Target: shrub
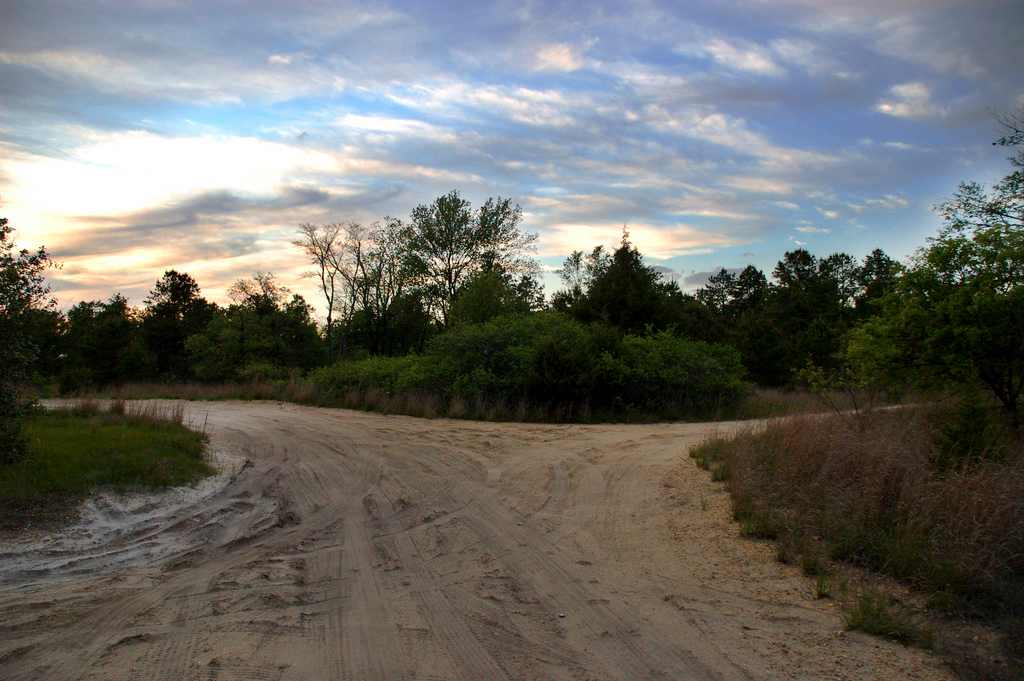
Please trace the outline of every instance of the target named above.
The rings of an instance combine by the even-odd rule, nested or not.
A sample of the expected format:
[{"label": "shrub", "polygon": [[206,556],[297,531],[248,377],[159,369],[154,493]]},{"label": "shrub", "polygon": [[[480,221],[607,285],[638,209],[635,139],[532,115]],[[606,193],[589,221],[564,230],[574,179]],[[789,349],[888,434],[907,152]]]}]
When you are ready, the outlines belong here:
[{"label": "shrub", "polygon": [[683,339],[666,332],[647,337],[621,336],[601,325],[586,325],[558,312],[543,312],[534,314],[500,317],[481,324],[462,325],[432,339],[422,355],[396,358],[376,357],[345,361],[313,372],[310,377],[321,396],[338,398],[359,390],[364,404],[380,409],[401,409],[408,399],[390,399],[415,393],[417,404],[430,395],[437,404],[446,404],[449,414],[495,419],[534,417],[555,420],[588,420],[594,415],[634,418],[703,414],[736,404],[745,390],[739,356],[732,348]]},{"label": "shrub", "polygon": [[914,644],[924,647],[931,647],[933,640],[932,632],[892,598],[883,592],[870,589],[865,589],[859,594],[851,608],[845,612],[846,625],[848,629],[861,631],[897,641],[904,644]]}]

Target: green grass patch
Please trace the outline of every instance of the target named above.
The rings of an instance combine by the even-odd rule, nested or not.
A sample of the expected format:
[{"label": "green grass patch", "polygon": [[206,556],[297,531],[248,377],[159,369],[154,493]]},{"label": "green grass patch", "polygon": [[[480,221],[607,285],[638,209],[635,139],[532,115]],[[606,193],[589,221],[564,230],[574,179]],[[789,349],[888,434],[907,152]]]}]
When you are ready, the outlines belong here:
[{"label": "green grass patch", "polygon": [[871,589],[863,589],[849,608],[843,613],[848,630],[856,630],[897,641],[906,645],[915,645],[926,648],[932,647],[934,636],[930,629],[921,623],[907,610],[885,593]]},{"label": "green grass patch", "polygon": [[[154,413],[123,413],[101,412],[93,408],[40,412],[27,419],[25,429],[29,444],[29,455],[17,464],[0,466],[0,507],[21,512],[19,516],[24,520],[24,513],[55,513],[57,505],[65,508],[100,487],[120,491],[161,488],[191,483],[213,472],[204,455],[205,436],[187,428],[179,420],[167,420]],[[8,520],[17,519],[6,513]]]}]

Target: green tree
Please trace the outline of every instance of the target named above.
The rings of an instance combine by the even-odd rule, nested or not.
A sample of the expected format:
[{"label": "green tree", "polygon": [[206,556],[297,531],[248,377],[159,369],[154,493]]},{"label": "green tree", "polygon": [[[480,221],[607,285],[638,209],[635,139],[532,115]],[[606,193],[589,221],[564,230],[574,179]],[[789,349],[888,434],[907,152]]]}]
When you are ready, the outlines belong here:
[{"label": "green tree", "polygon": [[857,282],[859,269],[853,257],[843,253],[838,253],[819,259],[803,248],[786,253],[774,270],[775,285],[771,290],[765,310],[771,330],[764,330],[767,343],[778,342],[776,357],[779,363],[770,372],[779,383],[792,381],[795,372],[811,361],[815,365],[829,369],[836,365],[843,348],[843,339],[853,323],[853,306],[858,291]]},{"label": "green tree", "polygon": [[169,269],[154,286],[145,302],[146,308],[142,317],[142,331],[147,345],[155,360],[157,373],[163,377],[184,379],[189,372],[185,343],[187,338],[204,330],[212,318],[216,306],[201,298],[199,285],[190,275]]},{"label": "green tree", "polygon": [[866,324],[852,336],[849,352],[853,362],[876,377],[887,381],[934,384],[977,380],[987,387],[1002,405],[1012,425],[1020,431],[1021,392],[1024,387],[1024,230],[975,210],[977,195],[971,190],[966,197],[962,192],[942,208],[948,224],[920,251],[885,303],[882,315]]},{"label": "green tree", "polygon": [[902,271],[902,266],[879,249],[875,249],[865,257],[859,271],[858,281],[859,289],[855,303],[858,314],[863,317],[874,312],[879,302],[895,288]]},{"label": "green tree", "polygon": [[17,462],[25,455],[25,442],[22,432],[22,419],[32,401],[22,398],[22,391],[29,380],[38,349],[32,342],[28,329],[34,311],[51,309],[55,306],[43,273],[51,266],[51,258],[43,246],[34,252],[26,249],[15,250],[12,228],[6,218],[0,218],[0,368],[0,464]]},{"label": "green tree", "polygon": [[624,332],[643,332],[649,327],[659,331],[674,325],[672,307],[683,304],[683,295],[676,283],[665,281],[659,272],[645,263],[642,255],[630,241],[628,232],[624,229],[620,246],[606,259],[603,253],[595,250],[588,286],[584,297],[573,307],[572,314],[582,321],[599,321],[613,326]]},{"label": "green tree", "polygon": [[[937,207],[946,224],[916,255],[908,269],[884,299],[883,313],[860,328],[852,337],[847,351],[855,366],[878,380],[919,383],[980,382],[997,398],[1015,429],[1021,433],[1021,395],[1024,388],[1024,169],[1024,155],[1020,152],[1010,160],[1016,169],[987,191],[978,183],[962,183],[953,198]],[[1012,127],[1018,118],[1004,119],[1011,133],[996,143],[1013,146],[1024,142],[1020,127]]]},{"label": "green tree", "polygon": [[478,271],[496,268],[511,274],[531,273],[537,265],[528,256],[534,246],[536,235],[523,232],[520,228],[522,213],[520,206],[512,204],[510,199],[490,198],[474,212],[468,200],[461,197],[455,190],[427,204],[418,205],[412,212],[407,245],[407,263],[426,300],[443,325],[447,327],[452,302],[465,280]]},{"label": "green tree", "polygon": [[704,286],[697,291],[696,299],[716,313],[723,314],[734,296],[737,283],[737,275],[722,267],[718,272],[711,275]]},{"label": "green tree", "polygon": [[533,276],[523,275],[517,279],[506,273],[494,270],[483,270],[473,275],[462,287],[453,302],[450,314],[450,326],[463,324],[482,323],[496,317],[517,314],[525,314],[540,309],[543,305],[543,293],[539,283]]},{"label": "green tree", "polygon": [[70,391],[89,386],[103,386],[148,377],[154,374],[155,363],[147,348],[141,332],[141,315],[131,307],[125,297],[118,293],[106,301],[82,301],[71,308],[67,314],[68,321],[65,342],[66,355],[60,378],[62,391]]},{"label": "green tree", "polygon": [[241,279],[230,286],[229,293],[235,303],[215,315],[205,330],[188,338],[185,345],[197,378],[206,381],[283,378],[290,369],[307,370],[322,363],[324,349],[313,316],[312,309],[299,294],[288,297],[288,292],[270,273],[258,273],[251,279]]}]

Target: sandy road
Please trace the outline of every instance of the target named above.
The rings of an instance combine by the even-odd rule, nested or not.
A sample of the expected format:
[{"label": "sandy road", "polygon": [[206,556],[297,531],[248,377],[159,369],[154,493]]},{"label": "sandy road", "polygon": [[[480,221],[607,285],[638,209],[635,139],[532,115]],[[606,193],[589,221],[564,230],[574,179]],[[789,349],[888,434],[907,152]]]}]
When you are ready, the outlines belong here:
[{"label": "sandy road", "polygon": [[627,679],[941,679],[949,676],[931,656],[861,635],[845,633],[831,603],[811,599],[809,581],[774,561],[771,547],[740,539],[729,517],[727,495],[690,461],[685,450],[714,430],[736,429],[737,424],[562,426],[435,421],[279,404],[222,402],[189,405],[193,420],[206,421],[213,449],[251,461],[215,490],[195,500],[144,508],[103,534],[81,529],[64,543],[0,549],[0,679],[258,680]]}]

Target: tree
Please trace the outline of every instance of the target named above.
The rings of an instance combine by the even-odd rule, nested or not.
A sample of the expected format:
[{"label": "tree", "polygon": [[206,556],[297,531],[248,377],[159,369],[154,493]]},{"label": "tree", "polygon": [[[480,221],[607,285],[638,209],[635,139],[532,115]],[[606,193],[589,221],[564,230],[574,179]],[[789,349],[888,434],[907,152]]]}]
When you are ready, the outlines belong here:
[{"label": "tree", "polygon": [[517,314],[524,314],[538,310],[543,306],[543,293],[536,279],[525,274],[517,280],[505,273],[493,270],[484,270],[475,274],[463,285],[452,304],[450,315],[450,325],[482,323],[499,316]]},{"label": "tree", "polygon": [[520,231],[522,212],[520,206],[512,204],[510,199],[490,198],[474,212],[469,201],[461,197],[456,190],[427,204],[421,204],[412,211],[407,248],[407,261],[411,272],[433,312],[444,326],[448,326],[451,304],[464,281],[482,269],[499,269],[512,274],[531,273],[537,266],[528,256],[535,244],[536,235]]},{"label": "tree", "polygon": [[203,331],[213,317],[215,306],[201,297],[199,284],[189,275],[169,269],[155,284],[145,302],[146,308],[142,318],[142,330],[147,346],[153,355],[158,375],[165,377],[185,378],[189,372],[185,343],[187,338]]},{"label": "tree", "polygon": [[914,258],[908,269],[884,301],[882,315],[861,327],[852,337],[848,352],[853,361],[882,380],[939,383],[954,381],[979,381],[997,398],[1015,429],[1021,433],[1021,396],[1024,389],[1024,199],[1021,170],[1016,170],[994,185],[990,193],[976,183],[963,183],[953,198],[937,207],[946,224]]},{"label": "tree", "polygon": [[[606,259],[597,257],[584,300],[574,308],[574,315],[583,321],[598,321],[606,323],[626,332],[643,332],[649,327],[656,330],[666,329],[675,323],[672,312],[673,303],[682,303],[682,294],[675,282],[666,282],[659,271],[646,264],[637,248],[630,242],[628,231],[624,228],[620,246]],[[594,250],[596,256],[602,256],[601,252]]]},{"label": "tree", "polygon": [[719,313],[724,313],[734,295],[736,284],[736,275],[722,267],[719,272],[711,275],[703,287],[697,291],[696,298],[713,311]]},{"label": "tree", "polygon": [[234,304],[216,314],[204,331],[189,338],[185,343],[195,374],[200,380],[211,381],[284,378],[290,369],[309,369],[322,363],[322,345],[310,307],[300,295],[288,296],[288,290],[277,283],[273,275],[259,272],[253,278],[238,280],[228,290]]},{"label": "tree", "polygon": [[237,304],[250,308],[258,313],[269,313],[277,310],[287,297],[290,292],[288,288],[278,283],[276,278],[271,272],[256,272],[251,279],[244,278],[235,281],[228,289],[228,297]]},{"label": "tree", "polygon": [[309,274],[316,278],[327,306],[327,326],[323,329],[327,345],[328,356],[334,357],[335,345],[334,311],[338,302],[339,289],[349,278],[345,275],[344,246],[345,225],[337,222],[330,224],[311,224],[307,222],[299,225],[299,239],[291,243],[302,249],[309,261],[316,269]]},{"label": "tree", "polygon": [[732,288],[732,296],[728,306],[735,315],[760,308],[764,304],[769,291],[767,279],[762,271],[752,265],[748,265],[738,275]]},{"label": "tree", "polygon": [[611,257],[602,245],[597,245],[586,255],[581,249],[571,253],[557,272],[566,287],[553,294],[551,304],[554,309],[564,312],[571,312],[574,306],[581,304],[585,301],[586,295],[594,279],[605,271],[610,263]]},{"label": "tree", "polygon": [[76,390],[86,386],[105,386],[154,374],[155,363],[147,348],[141,332],[141,315],[129,305],[128,300],[118,292],[105,301],[81,301],[67,312],[68,326],[65,340],[66,354],[60,380],[62,391]]},{"label": "tree", "polygon": [[29,378],[37,350],[26,330],[32,311],[52,309],[55,305],[43,274],[53,263],[44,246],[33,252],[26,249],[14,250],[13,229],[6,218],[0,218],[0,368],[0,464],[17,462],[25,455],[26,445],[22,431],[22,420],[32,401],[21,398],[21,392]]},{"label": "tree", "polygon": [[879,302],[895,288],[902,270],[902,266],[884,253],[881,249],[875,249],[865,257],[859,270],[858,281],[859,291],[854,302],[857,310],[861,317],[872,313]]}]

